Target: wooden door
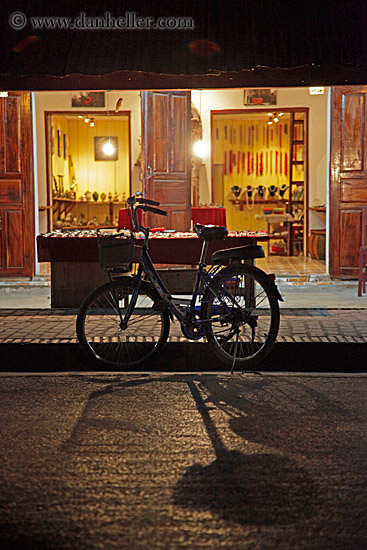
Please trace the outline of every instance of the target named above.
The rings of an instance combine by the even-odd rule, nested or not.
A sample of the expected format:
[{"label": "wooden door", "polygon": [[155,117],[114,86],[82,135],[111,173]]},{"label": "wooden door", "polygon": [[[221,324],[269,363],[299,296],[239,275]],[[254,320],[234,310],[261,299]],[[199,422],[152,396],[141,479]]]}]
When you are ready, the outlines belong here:
[{"label": "wooden door", "polygon": [[191,135],[191,92],[161,91],[142,92],[143,147],[144,153],[144,165],[143,169],[144,179],[144,196],[160,202],[162,208],[168,211],[167,218],[150,214],[146,216],[148,226],[163,226],[181,231],[189,230],[191,215],[190,183],[191,179],[191,156],[189,151]]},{"label": "wooden door", "polygon": [[345,279],[358,277],[358,256],[361,239],[361,223],[362,209],[367,206],[367,142],[366,138],[367,86],[347,86],[332,88],[331,117],[331,131],[330,189],[330,273],[332,277]]},{"label": "wooden door", "polygon": [[0,97],[0,277],[31,277],[34,273],[34,209],[32,168],[32,148],[31,99],[29,93],[17,93],[9,92],[8,97]]}]

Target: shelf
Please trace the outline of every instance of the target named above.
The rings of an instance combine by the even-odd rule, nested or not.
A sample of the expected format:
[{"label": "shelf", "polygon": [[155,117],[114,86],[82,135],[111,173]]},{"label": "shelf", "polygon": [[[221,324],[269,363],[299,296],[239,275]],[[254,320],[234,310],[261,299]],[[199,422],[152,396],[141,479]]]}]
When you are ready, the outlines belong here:
[{"label": "shelf", "polygon": [[240,210],[243,210],[244,205],[248,204],[253,205],[253,204],[260,205],[272,204],[276,205],[280,205],[285,207],[289,201],[289,199],[255,199],[253,202],[251,198],[248,202],[246,199],[228,199],[231,203],[240,205]]},{"label": "shelf", "polygon": [[52,202],[65,202],[77,204],[90,205],[123,205],[127,202],[125,201],[115,201],[111,200],[101,201],[96,201],[92,200],[88,201],[84,200],[76,199],[54,197]]},{"label": "shelf", "polygon": [[65,226],[58,228],[54,227],[54,229],[59,229],[62,231],[80,230],[85,231],[83,230],[103,229],[117,229],[118,225],[107,225],[101,224],[103,225],[93,225],[73,226]]},{"label": "shelf", "polygon": [[326,213],[326,207],[309,207],[309,211],[310,210],[318,212]]}]

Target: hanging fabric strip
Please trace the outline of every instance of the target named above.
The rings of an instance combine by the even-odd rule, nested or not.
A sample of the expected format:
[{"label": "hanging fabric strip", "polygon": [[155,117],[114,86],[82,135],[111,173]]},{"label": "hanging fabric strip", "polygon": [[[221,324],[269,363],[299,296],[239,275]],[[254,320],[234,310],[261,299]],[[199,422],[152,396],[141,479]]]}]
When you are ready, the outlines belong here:
[{"label": "hanging fabric strip", "polygon": [[232,150],[229,150],[229,173],[232,174],[233,163],[232,156]]},{"label": "hanging fabric strip", "polygon": [[288,156],[286,152],[284,154],[284,172],[285,176],[288,176]]},{"label": "hanging fabric strip", "polygon": [[279,146],[281,150],[282,147],[282,125],[280,125],[279,128]]},{"label": "hanging fabric strip", "polygon": [[239,150],[238,153],[237,168],[237,172],[239,175],[241,168],[241,153]]},{"label": "hanging fabric strip", "polygon": [[270,152],[266,151],[266,175],[268,175],[269,169],[268,157],[269,153]]},{"label": "hanging fabric strip", "polygon": [[245,156],[246,158],[245,152],[242,152],[242,173],[245,174]]},{"label": "hanging fabric strip", "polygon": [[263,155],[264,155],[262,151],[260,154],[260,176],[264,175],[264,162]]},{"label": "hanging fabric strip", "polygon": [[272,175],[273,161],[273,151],[270,151],[270,175]]},{"label": "hanging fabric strip", "polygon": [[282,153],[280,150],[280,159],[279,164],[280,174],[284,173],[283,172],[283,166],[282,157]]},{"label": "hanging fabric strip", "polygon": [[260,175],[259,174],[259,155],[257,151],[256,153],[256,176]]},{"label": "hanging fabric strip", "polygon": [[276,151],[275,156],[275,173],[277,176],[278,172],[278,159],[279,153],[280,152]]},{"label": "hanging fabric strip", "polygon": [[227,153],[228,152],[224,151],[224,175],[227,175],[228,174],[227,159]]}]

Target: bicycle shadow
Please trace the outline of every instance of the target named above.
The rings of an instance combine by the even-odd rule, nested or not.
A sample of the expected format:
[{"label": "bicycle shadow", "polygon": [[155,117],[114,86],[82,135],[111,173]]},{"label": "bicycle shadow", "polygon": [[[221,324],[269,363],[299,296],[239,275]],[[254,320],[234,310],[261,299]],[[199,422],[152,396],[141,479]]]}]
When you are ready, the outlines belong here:
[{"label": "bicycle shadow", "polygon": [[293,458],[274,453],[265,453],[245,454],[239,451],[226,449],[221,437],[209,414],[209,409],[193,381],[188,383],[216,455],[216,459],[209,465],[194,464],[188,468],[173,490],[173,500],[175,505],[202,511],[209,511],[222,519],[241,524],[285,524],[309,517],[316,513],[316,508],[313,502],[317,500],[317,491],[310,475]]},{"label": "bicycle shadow", "polygon": [[[169,382],[173,384],[187,384],[189,388],[215,453],[215,460],[208,464],[195,463],[188,467],[172,489],[172,504],[189,510],[206,511],[226,520],[240,524],[285,524],[304,520],[317,514],[323,501],[319,488],[306,468],[302,467],[299,458],[302,435],[297,428],[297,420],[292,420],[294,406],[301,414],[308,404],[302,402],[303,394],[296,397],[291,386],[275,387],[272,379],[249,376],[244,387],[239,377],[194,375],[161,375],[136,375],[126,379],[88,377],[89,382],[103,385],[91,393],[87,405],[123,389],[148,385],[159,382]],[[227,412],[229,429],[247,443],[248,453],[227,448],[211,412],[214,408]],[[116,422],[122,422],[121,426],[124,430],[126,422],[104,418],[95,420],[100,429],[116,428]],[[74,433],[64,447],[65,450],[74,442]],[[298,431],[293,442],[289,443],[290,433]],[[320,399],[318,406],[325,407],[325,403]],[[317,395],[311,395],[312,400],[317,402]],[[334,404],[330,403],[329,408],[333,409]]]}]

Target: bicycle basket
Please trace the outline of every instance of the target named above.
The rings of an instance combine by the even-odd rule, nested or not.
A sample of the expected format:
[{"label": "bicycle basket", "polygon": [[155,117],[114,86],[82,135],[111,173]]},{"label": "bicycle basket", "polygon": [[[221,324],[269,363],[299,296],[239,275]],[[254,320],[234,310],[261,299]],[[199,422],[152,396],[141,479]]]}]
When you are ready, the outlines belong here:
[{"label": "bicycle basket", "polygon": [[137,253],[135,253],[135,239],[132,235],[128,236],[114,235],[97,235],[98,248],[99,254],[99,262],[103,270],[119,272],[127,272],[131,271],[133,262],[137,261]]}]

